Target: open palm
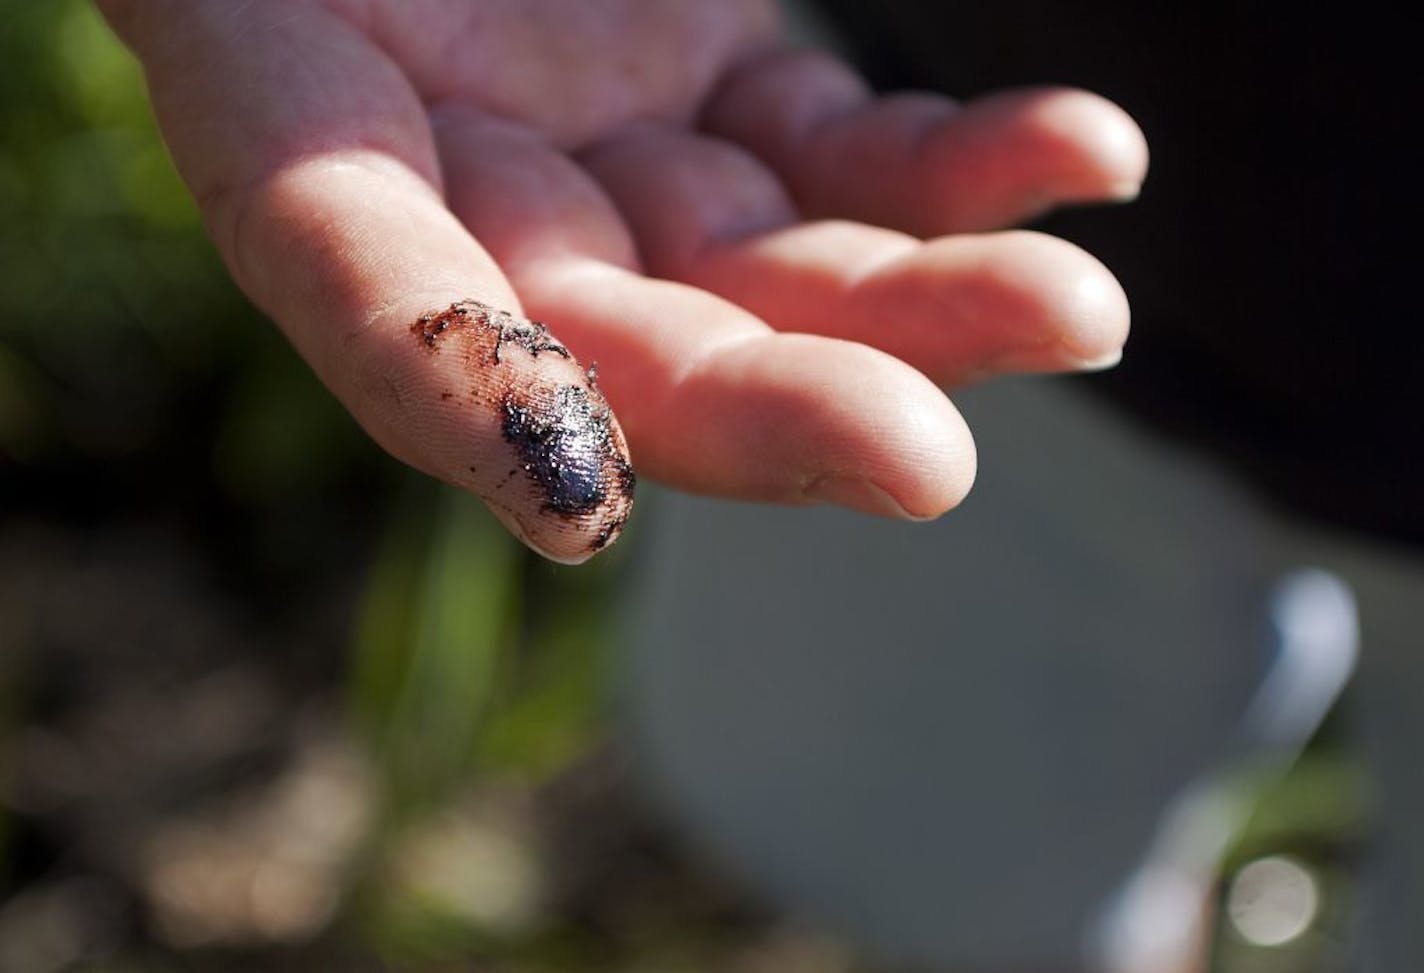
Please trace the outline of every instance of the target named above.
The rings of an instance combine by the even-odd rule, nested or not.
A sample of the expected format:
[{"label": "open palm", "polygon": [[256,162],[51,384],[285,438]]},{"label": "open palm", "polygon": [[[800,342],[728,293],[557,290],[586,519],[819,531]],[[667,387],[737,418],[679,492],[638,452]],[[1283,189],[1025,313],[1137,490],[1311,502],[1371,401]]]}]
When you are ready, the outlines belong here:
[{"label": "open palm", "polygon": [[584,380],[580,366],[560,355],[514,354],[499,374],[457,354],[435,354],[410,331],[421,314],[470,299],[542,320],[583,362],[598,362],[598,383],[618,416],[640,473],[695,492],[782,502],[832,502],[890,516],[933,517],[955,504],[974,479],[973,441],[940,388],[998,372],[1085,368],[1112,362],[1127,332],[1127,304],[1109,272],[1073,246],[1034,232],[992,232],[1058,203],[1130,197],[1147,165],[1141,134],[1123,112],[1091,94],[1061,90],[1012,91],[960,106],[934,95],[875,97],[836,59],[779,45],[774,4],[759,0],[100,0],[106,14],[144,62],[163,132],[239,285],[280,325],[323,380],[382,445],[409,464],[480,494],[523,539],[559,560],[588,556],[587,527],[540,515],[532,494],[506,493],[508,448],[490,388]]}]

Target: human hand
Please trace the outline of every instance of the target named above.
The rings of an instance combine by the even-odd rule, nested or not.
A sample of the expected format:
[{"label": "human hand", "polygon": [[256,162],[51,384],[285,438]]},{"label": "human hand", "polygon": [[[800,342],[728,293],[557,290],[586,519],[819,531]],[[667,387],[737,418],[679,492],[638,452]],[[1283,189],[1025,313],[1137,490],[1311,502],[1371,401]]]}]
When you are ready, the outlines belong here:
[{"label": "human hand", "polygon": [[[482,496],[515,534],[552,559],[579,562],[615,538],[632,502],[622,434],[642,474],[694,492],[786,503],[831,502],[879,514],[929,519],[954,506],[971,485],[976,460],[968,430],[939,388],[1006,371],[1074,370],[1112,363],[1127,333],[1128,306],[1115,280],[1096,260],[1061,240],[1025,231],[990,233],[1060,203],[1130,198],[1146,171],[1146,149],[1139,130],[1119,109],[1088,93],[1058,90],[1007,92],[961,106],[924,94],[876,99],[835,59],[779,47],[771,0],[98,0],[107,17],[144,63],[160,126],[222,255],[242,289],[278,323],[315,371],[381,446],[411,465]],[[482,307],[547,321],[556,339]],[[598,367],[596,384],[558,342]]]}]

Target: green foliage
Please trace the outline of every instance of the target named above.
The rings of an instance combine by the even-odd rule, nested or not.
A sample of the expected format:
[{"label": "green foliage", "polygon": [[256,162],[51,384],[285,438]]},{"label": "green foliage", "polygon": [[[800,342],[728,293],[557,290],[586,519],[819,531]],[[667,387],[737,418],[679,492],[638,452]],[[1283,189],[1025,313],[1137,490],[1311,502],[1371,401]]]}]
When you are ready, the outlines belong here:
[{"label": "green foliage", "polygon": [[203,477],[215,466],[220,488],[241,501],[277,500],[328,483],[375,453],[288,347],[237,292],[204,234],[197,211],[169,159],[150,112],[140,69],[86,0],[0,0],[0,131],[7,133],[0,147],[0,457],[46,476],[46,465],[160,453],[165,464],[183,464],[181,477]]},{"label": "green foliage", "polygon": [[562,570],[529,555],[478,501],[466,494],[412,476],[369,570],[367,586],[357,618],[348,700],[354,724],[378,761],[378,821],[351,914],[365,939],[384,958],[403,967],[421,968],[482,954],[508,962],[539,955],[557,941],[557,925],[540,890],[552,882],[519,801],[589,748],[595,735],[610,585],[618,564]]},{"label": "green foliage", "polygon": [[373,566],[365,602],[358,618],[351,692],[356,718],[380,756],[387,800],[395,809],[426,806],[453,793],[471,772],[477,737],[496,673],[511,646],[519,603],[515,577],[519,547],[476,499],[462,492],[414,483]]},{"label": "green foliage", "polygon": [[1334,853],[1364,841],[1371,820],[1372,786],[1364,766],[1352,755],[1337,749],[1311,749],[1284,775],[1271,771],[1255,779],[1248,773],[1240,782],[1241,791],[1250,796],[1251,812],[1249,819],[1229,850],[1222,870],[1228,875],[1257,857],[1290,851],[1308,858],[1323,852]]},{"label": "green foliage", "polygon": [[529,555],[473,496],[413,476],[370,568],[365,594],[356,618],[348,701],[358,730],[380,755],[389,809],[397,821],[453,797],[477,770],[506,779],[539,780],[561,769],[586,750],[596,731],[611,589],[619,564],[616,556],[580,569],[557,568]]},{"label": "green foliage", "polygon": [[560,567],[538,559],[529,559],[527,594],[523,607],[523,636],[517,666],[511,668],[480,738],[478,754],[483,765],[498,773],[540,779],[557,772],[587,750],[597,736],[608,643],[612,638],[611,615],[623,566],[638,542],[635,524],[626,531],[618,546],[600,555],[594,562],[577,568]]},{"label": "green foliage", "polygon": [[113,38],[88,2],[55,0],[41,4],[0,0],[0,54],[7,68],[0,76],[0,118],[8,135],[0,173],[0,330],[0,337],[51,350],[62,338],[66,349],[87,340],[104,341],[116,325],[142,332],[164,364],[193,366],[203,361],[203,330],[190,327],[194,321],[209,320],[214,302],[230,314],[239,301],[202,236],[196,211],[171,166],[151,118],[139,68]]}]

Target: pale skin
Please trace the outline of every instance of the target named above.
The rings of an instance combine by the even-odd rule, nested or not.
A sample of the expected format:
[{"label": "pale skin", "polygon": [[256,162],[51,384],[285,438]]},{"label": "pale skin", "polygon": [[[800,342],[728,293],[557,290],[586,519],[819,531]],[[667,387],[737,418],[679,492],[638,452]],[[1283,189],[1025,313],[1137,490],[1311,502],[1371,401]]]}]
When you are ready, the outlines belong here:
[{"label": "pale skin", "polygon": [[[942,389],[1002,373],[1068,371],[1111,364],[1128,334],[1128,303],[1112,275],[1090,255],[1052,236],[1004,229],[1060,204],[1131,199],[1145,175],[1148,154],[1139,128],[1114,104],[1079,90],[1006,91],[960,105],[929,94],[876,97],[837,59],[781,45],[773,2],[754,0],[99,0],[105,15],[143,61],[162,131],[233,276],[375,439],[405,463],[480,494],[523,540],[557,560],[580,561],[588,551],[492,495],[507,446],[479,396],[487,377],[410,339],[419,315],[468,298],[545,322],[584,364],[594,362],[640,475],[698,493],[795,504],[828,502],[887,516],[928,519],[946,512],[968,492],[976,468],[972,438]],[[518,381],[569,381],[578,365],[551,354],[510,358]]]}]

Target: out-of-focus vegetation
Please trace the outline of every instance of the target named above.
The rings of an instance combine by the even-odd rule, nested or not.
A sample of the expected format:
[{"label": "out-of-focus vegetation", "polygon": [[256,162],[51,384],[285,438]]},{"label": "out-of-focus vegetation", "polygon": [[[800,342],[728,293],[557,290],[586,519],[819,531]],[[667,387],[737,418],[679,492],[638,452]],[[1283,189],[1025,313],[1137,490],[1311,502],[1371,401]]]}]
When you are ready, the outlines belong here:
[{"label": "out-of-focus vegetation", "polygon": [[[1214,968],[1229,973],[1321,973],[1352,968],[1352,934],[1356,924],[1358,857],[1367,839],[1366,825],[1371,816],[1372,786],[1358,762],[1339,744],[1339,727],[1327,726],[1320,740],[1289,773],[1245,774],[1238,785],[1255,807],[1250,822],[1228,851],[1223,865],[1220,898],[1222,922],[1214,947]],[[1307,887],[1314,903],[1291,902],[1292,891],[1278,875],[1273,885],[1257,886],[1245,897],[1236,888],[1256,863],[1281,861],[1282,856],[1298,869],[1296,879]],[[1297,930],[1282,926],[1281,912],[1310,905]],[[1282,934],[1277,941],[1260,941],[1260,931],[1271,932],[1273,923]]]},{"label": "out-of-focus vegetation", "polygon": [[202,234],[199,219],[154,130],[138,68],[87,4],[68,0],[39,4],[5,0],[0,37],[6,68],[0,75],[0,100],[5,136],[0,175],[0,442],[6,467],[36,470],[47,464],[106,460],[106,492],[89,491],[96,508],[145,496],[164,502],[202,482],[237,502],[285,500],[363,467],[371,475],[372,452],[337,407],[235,291]]}]

